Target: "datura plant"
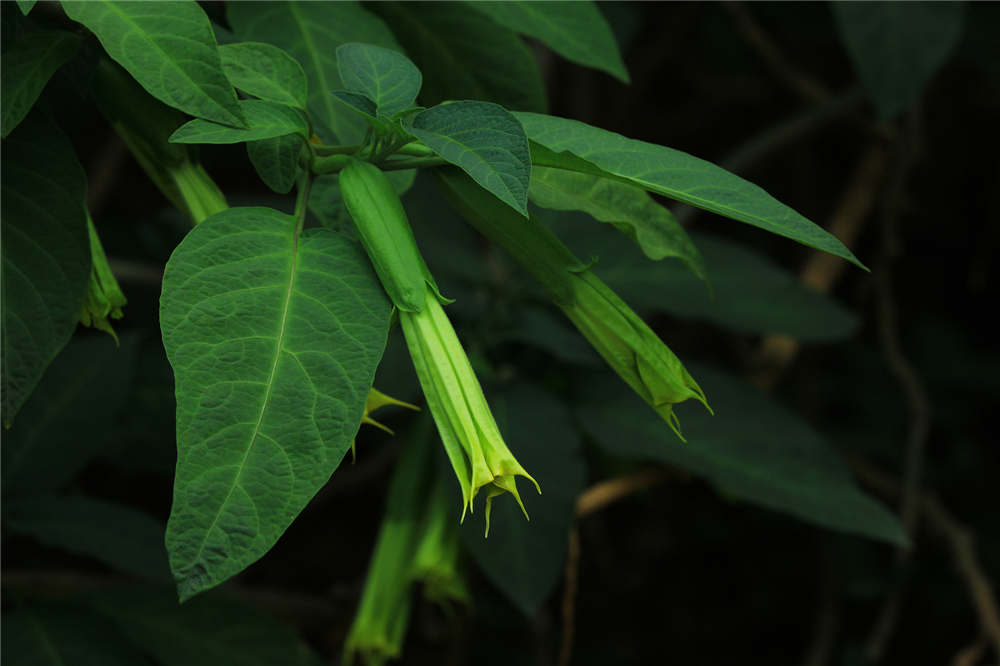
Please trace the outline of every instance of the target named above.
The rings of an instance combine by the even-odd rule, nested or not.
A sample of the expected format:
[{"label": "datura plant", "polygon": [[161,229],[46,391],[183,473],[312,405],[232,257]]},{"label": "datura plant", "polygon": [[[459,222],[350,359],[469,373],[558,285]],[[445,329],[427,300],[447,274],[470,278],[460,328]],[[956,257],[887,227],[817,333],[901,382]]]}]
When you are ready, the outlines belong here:
[{"label": "datura plant", "polygon": [[[745,180],[687,154],[540,112],[513,110],[495,102],[440,95],[448,88],[436,72],[424,92],[424,74],[403,52],[382,20],[354,3],[227,3],[231,39],[221,46],[199,3],[62,2],[64,24],[72,29],[32,33],[4,52],[3,179],[3,422],[16,429],[17,413],[79,321],[115,335],[109,320],[122,320],[126,301],[86,206],[85,174],[73,156],[73,147],[44,109],[31,109],[52,73],[79,52],[87,92],[149,178],[192,223],[163,270],[158,322],[175,383],[178,452],[165,545],[181,602],[229,580],[267,553],[312,498],[332,478],[364,423],[390,430],[371,414],[386,406],[419,409],[373,387],[392,327],[399,325],[427,410],[415,416],[427,432],[399,437],[399,459],[354,626],[344,652],[373,663],[401,655],[413,585],[420,581],[428,598],[446,604],[471,602],[462,571],[465,552],[488,553],[495,531],[546,529],[546,518],[528,524],[515,515],[559,511],[564,528],[572,518],[574,489],[536,454],[560,451],[551,429],[564,432],[575,427],[568,416],[534,422],[490,380],[451,322],[460,305],[443,295],[432,272],[444,275],[448,260],[422,251],[421,235],[431,233],[408,218],[409,199],[401,198],[422,170],[461,218],[513,259],[608,365],[662,420],[652,420],[667,433],[663,446],[699,447],[683,441],[676,406],[690,399],[710,408],[706,394],[678,356],[598,275],[600,258],[582,261],[536,215],[539,208],[584,211],[623,230],[652,260],[680,259],[700,278],[706,278],[700,254],[671,213],[648,195],[654,193],[778,234],[861,265],[838,240]],[[295,192],[279,206],[231,206],[199,159],[204,145],[241,144],[261,179],[279,196]],[[338,26],[323,34],[323,52],[301,34],[294,39],[269,26],[301,26],[299,11]],[[610,45],[611,73],[626,78],[610,32],[591,3],[567,3]],[[440,11],[463,12],[499,29],[514,20],[491,3],[453,3]],[[484,490],[484,532],[470,542],[460,523],[475,511],[475,497]],[[409,11],[390,2],[372,9],[398,28],[397,13]],[[333,35],[355,34],[366,42],[329,42]],[[543,109],[545,104],[508,102],[507,107]],[[561,464],[566,470],[580,470],[578,456]],[[521,498],[527,483],[543,495]]]}]

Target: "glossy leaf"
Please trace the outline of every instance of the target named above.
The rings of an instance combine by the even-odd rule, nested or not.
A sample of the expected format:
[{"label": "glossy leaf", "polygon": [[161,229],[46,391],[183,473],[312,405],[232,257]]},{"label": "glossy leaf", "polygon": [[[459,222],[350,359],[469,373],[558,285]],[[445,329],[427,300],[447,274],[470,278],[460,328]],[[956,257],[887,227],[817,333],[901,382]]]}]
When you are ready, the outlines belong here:
[{"label": "glossy leaf", "polygon": [[571,2],[507,0],[500,2],[475,0],[467,3],[471,7],[485,14],[501,25],[521,33],[538,39],[564,57],[577,63],[605,71],[624,82],[629,83],[629,77],[611,29],[595,3],[586,1]]},{"label": "glossy leaf", "polygon": [[527,142],[519,123],[509,112],[498,105],[487,102],[464,101],[443,104],[421,112],[414,118],[411,132],[436,153],[469,174],[479,185],[522,214],[527,216],[527,199],[531,165]]},{"label": "glossy leaf", "polygon": [[959,2],[833,2],[831,4],[841,38],[864,86],[883,118],[888,118],[906,109],[918,98],[934,75],[940,70],[959,41],[963,27],[964,5]]},{"label": "glossy leaf", "polygon": [[277,192],[284,194],[289,192],[294,184],[299,170],[299,160],[304,144],[300,136],[296,134],[289,134],[283,136],[247,142],[247,150],[249,158],[258,174],[268,187]]},{"label": "glossy leaf", "polygon": [[553,231],[580,256],[597,258],[593,270],[626,301],[638,309],[646,311],[665,311],[682,318],[713,323],[741,333],[754,334],[785,334],[806,342],[825,342],[845,339],[857,330],[858,318],[830,297],[805,286],[795,274],[775,264],[763,255],[732,241],[710,234],[691,232],[691,238],[700,250],[710,279],[708,288],[680,264],[672,261],[649,262],[629,240],[605,227],[587,224],[582,214],[539,211],[538,218],[549,222]]},{"label": "glossy leaf", "polygon": [[512,31],[497,24],[480,12],[457,10],[454,2],[377,2],[368,6],[388,23],[409,56],[422,72],[423,82],[420,99],[424,105],[429,106],[448,100],[469,99],[491,101],[510,109],[544,112],[547,107],[544,84],[535,56],[521,38]]},{"label": "glossy leaf", "polygon": [[242,100],[238,103],[248,122],[248,129],[234,128],[200,119],[191,120],[180,127],[169,138],[170,143],[189,143],[228,144],[260,140],[295,134],[308,141],[308,126],[301,112],[291,107],[260,100]]},{"label": "glossy leaf", "polygon": [[351,241],[325,229],[309,229],[296,238],[296,219],[268,208],[232,208],[208,218],[189,233],[171,256],[164,275],[159,313],[165,348],[176,377],[178,459],[173,506],[166,536],[171,565],[182,601],[227,579],[263,555],[335,470],[358,430],[368,392],[386,341],[390,307],[363,251]]},{"label": "glossy leaf", "polygon": [[542,207],[557,210],[581,210],[595,219],[612,225],[634,240],[649,259],[656,260],[671,256],[682,260],[697,277],[706,279],[705,269],[700,253],[670,211],[656,202],[640,188],[589,174],[535,166],[532,170],[529,196],[533,203]]},{"label": "glossy leaf", "polygon": [[682,202],[749,224],[843,258],[859,266],[863,266],[848,248],[836,238],[757,186],[709,162],[673,149],[633,139],[577,121],[538,114],[520,112],[515,114],[532,143],[532,161],[535,165],[552,167],[615,178]]},{"label": "glossy leaf", "polygon": [[86,465],[106,449],[115,417],[128,395],[134,367],[137,340],[125,332],[118,347],[111,338],[90,336],[72,340],[58,355],[21,411],[20,417],[4,435],[2,454],[2,487],[5,498],[47,492],[58,488],[75,478]]},{"label": "glossy leaf", "polygon": [[243,666],[273,666],[278,663],[293,666],[319,666],[322,662],[288,627],[244,602],[213,595],[180,605],[168,588],[138,586],[98,591],[91,597],[91,605],[118,625],[123,632],[165,666],[217,666],[221,664],[239,664]]},{"label": "glossy leaf", "polygon": [[532,520],[526,522],[515,502],[497,502],[493,512],[489,537],[484,539],[479,525],[467,520],[462,529],[463,542],[489,580],[525,615],[532,617],[554,589],[562,575],[569,530],[573,521],[576,497],[582,491],[586,477],[579,441],[567,408],[541,389],[526,385],[519,385],[500,391],[489,391],[489,399],[505,439],[512,451],[543,488],[543,496],[533,497],[533,493],[524,493],[525,505]]},{"label": "glossy leaf", "polygon": [[85,209],[86,179],[68,140],[54,124],[37,111],[23,121],[20,127],[4,141],[2,171],[2,276],[2,389],[3,426],[9,428],[21,406],[35,387],[45,370],[69,339],[75,328],[87,289],[91,266],[90,248]]},{"label": "glossy leaf", "polygon": [[5,139],[30,111],[52,75],[77,52],[81,40],[79,36],[63,30],[44,30],[27,34],[5,50],[0,61],[2,88],[0,99],[2,106],[2,135]]},{"label": "glossy leaf", "polygon": [[263,100],[295,107],[305,110],[307,102],[307,81],[305,73],[299,63],[283,50],[270,44],[259,42],[241,42],[219,46],[219,52],[223,70],[230,81],[236,88]]},{"label": "glossy leaf", "polygon": [[163,523],[134,508],[83,496],[50,496],[8,501],[5,506],[5,522],[11,531],[29,535],[44,544],[100,560],[118,571],[153,579],[169,579],[169,569],[163,541]]},{"label": "glossy leaf", "polygon": [[422,82],[421,73],[407,57],[394,50],[355,42],[340,45],[337,49],[338,69],[345,88],[349,91],[363,95],[374,102],[379,113],[384,116],[391,116],[412,106],[420,90]]},{"label": "glossy leaf", "polygon": [[690,363],[689,368],[712,400],[715,416],[684,405],[678,407],[689,443],[681,444],[641,402],[611,382],[598,379],[587,383],[588,397],[577,410],[577,418],[599,446],[615,456],[663,461],[700,475],[729,496],[793,516],[819,526],[903,545],[907,539],[898,518],[883,505],[860,491],[845,464],[828,444],[802,420],[751,385],[706,366]]},{"label": "glossy leaf", "polygon": [[86,2],[62,2],[63,9],[70,18],[83,24],[95,34],[109,55],[122,66],[152,95],[168,105],[197,117],[238,127],[246,127],[246,120],[238,104],[235,92],[223,72],[215,39],[208,17],[196,2],[149,2],[93,0]]},{"label": "glossy leaf", "polygon": [[337,68],[336,49],[341,43],[360,42],[391,48],[398,48],[392,34],[381,20],[353,1],[333,2],[303,2],[292,0],[288,2],[236,2],[227,4],[227,16],[236,35],[242,40],[268,42],[283,49],[300,63],[308,79],[308,108],[315,132],[324,143],[355,143],[362,138],[367,127],[364,120],[344,111],[332,97],[329,92],[344,87]]},{"label": "glossy leaf", "polygon": [[3,613],[3,640],[0,644],[0,660],[6,666],[133,666],[148,664],[147,660],[109,621],[90,612],[68,608],[29,607]]}]

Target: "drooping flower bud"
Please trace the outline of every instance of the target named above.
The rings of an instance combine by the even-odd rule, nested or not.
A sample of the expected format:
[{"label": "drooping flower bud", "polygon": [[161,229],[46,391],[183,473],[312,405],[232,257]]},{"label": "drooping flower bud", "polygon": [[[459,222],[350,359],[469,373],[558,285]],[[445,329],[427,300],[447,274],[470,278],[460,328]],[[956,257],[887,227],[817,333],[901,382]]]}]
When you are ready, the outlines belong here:
[{"label": "drooping flower bud", "polygon": [[79,319],[82,324],[107,332],[112,336],[117,344],[119,339],[107,318],[120,319],[123,315],[122,307],[128,303],[112,272],[99,237],[88,212],[87,219],[92,263],[87,294],[83,303]]}]

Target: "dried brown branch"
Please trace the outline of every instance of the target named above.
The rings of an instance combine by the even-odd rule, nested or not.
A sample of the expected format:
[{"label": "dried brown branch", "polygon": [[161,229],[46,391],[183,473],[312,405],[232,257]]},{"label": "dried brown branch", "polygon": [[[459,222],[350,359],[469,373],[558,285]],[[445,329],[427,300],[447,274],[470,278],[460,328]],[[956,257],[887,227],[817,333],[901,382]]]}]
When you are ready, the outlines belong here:
[{"label": "dried brown branch", "polygon": [[[853,245],[873,209],[885,178],[888,166],[888,153],[881,141],[876,141],[866,151],[857,164],[828,226],[828,231],[849,247]],[[772,389],[800,350],[800,343],[791,337],[780,335],[770,335],[763,339],[754,360],[755,371],[751,379],[758,386],[766,390]],[[829,292],[841,277],[847,265],[841,258],[818,251],[811,254],[800,274],[803,283],[823,293]]]},{"label": "dried brown branch", "polygon": [[576,517],[583,517],[595,512],[618,500],[655,485],[662,481],[672,477],[685,476],[681,472],[659,468],[649,468],[630,474],[597,483],[589,488],[578,497],[576,505]]},{"label": "dried brown branch", "polygon": [[[972,532],[952,516],[936,497],[926,492],[920,492],[917,496],[917,507],[930,529],[948,543],[952,551],[957,571],[966,587],[983,633],[992,645],[998,658],[1000,658],[1000,608],[991,582],[985,573],[975,550]],[[848,456],[848,461],[856,477],[863,483],[886,497],[897,499],[902,495],[903,484],[875,467],[867,461],[857,456]]]},{"label": "dried brown branch", "polygon": [[567,666],[571,663],[575,628],[575,604],[578,586],[580,547],[579,529],[574,525],[569,532],[569,536],[562,605],[562,636],[558,662],[558,666]]}]

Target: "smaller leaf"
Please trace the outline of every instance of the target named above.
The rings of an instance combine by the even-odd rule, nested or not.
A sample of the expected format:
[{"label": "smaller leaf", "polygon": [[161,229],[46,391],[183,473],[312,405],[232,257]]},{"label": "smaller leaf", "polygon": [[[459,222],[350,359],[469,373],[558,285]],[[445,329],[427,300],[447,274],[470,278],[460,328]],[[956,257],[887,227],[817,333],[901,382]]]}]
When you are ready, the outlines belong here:
[{"label": "smaller leaf", "polygon": [[301,65],[285,51],[270,44],[258,42],[241,42],[219,46],[219,52],[224,72],[234,87],[263,100],[296,107],[305,110],[307,102],[307,79]]},{"label": "smaller leaf", "polygon": [[31,10],[34,6],[38,0],[17,0],[17,4],[23,15],[28,15]]},{"label": "smaller leaf", "polygon": [[304,146],[300,136],[294,133],[283,136],[246,142],[249,159],[266,185],[276,192],[284,194],[289,192],[294,184],[299,171],[299,157]]},{"label": "smaller leaf", "polygon": [[558,53],[569,60],[607,72],[625,83],[629,83],[629,77],[610,26],[601,14],[596,3],[580,1],[570,2],[524,1],[508,0],[501,2],[486,2],[478,0],[466,3],[488,16],[501,25],[521,33],[538,39]]},{"label": "smaller leaf", "polygon": [[518,119],[501,106],[488,102],[460,101],[438,105],[421,112],[414,118],[410,131],[441,157],[462,169],[482,187],[526,217],[531,164],[527,139]]},{"label": "smaller leaf", "polygon": [[341,90],[336,90],[331,93],[335,99],[341,102],[364,116],[373,123],[378,121],[376,104],[366,96],[362,94]]},{"label": "smaller leaf", "polygon": [[308,127],[301,112],[287,106],[259,100],[242,100],[239,104],[248,121],[248,129],[240,129],[200,119],[194,119],[179,128],[170,136],[169,142],[176,143],[229,144],[273,138],[292,134],[296,134],[308,141]]},{"label": "smaller leaf", "polygon": [[700,279],[706,279],[705,267],[700,254],[686,233],[668,209],[658,204],[644,191],[637,187],[587,174],[543,167],[533,167],[529,196],[533,202],[541,207],[558,210],[579,210],[587,213],[598,221],[610,223],[635,241],[649,259],[658,260],[668,257],[680,258]]},{"label": "smaller leaf", "polygon": [[339,46],[336,51],[339,72],[345,87],[348,91],[364,95],[375,103],[380,115],[391,116],[413,105],[422,85],[422,75],[415,65],[405,56],[396,51],[374,45],[357,43],[346,43]]},{"label": "smaller leaf", "polygon": [[[51,77],[59,68],[75,54],[81,41],[80,37],[70,32],[59,30],[46,30],[31,33],[18,40],[6,51],[0,61],[2,93],[0,97],[2,101],[2,137],[6,138],[15,127],[21,122],[31,109]],[[22,4],[22,10],[27,13]]]},{"label": "smaller leaf", "polygon": [[154,579],[169,580],[170,575],[166,551],[163,542],[164,524],[139,510],[133,508],[83,496],[43,496],[7,502],[5,508],[6,524],[13,531],[29,535],[45,544],[95,558],[120,571]]}]

